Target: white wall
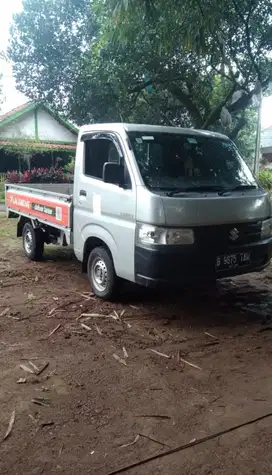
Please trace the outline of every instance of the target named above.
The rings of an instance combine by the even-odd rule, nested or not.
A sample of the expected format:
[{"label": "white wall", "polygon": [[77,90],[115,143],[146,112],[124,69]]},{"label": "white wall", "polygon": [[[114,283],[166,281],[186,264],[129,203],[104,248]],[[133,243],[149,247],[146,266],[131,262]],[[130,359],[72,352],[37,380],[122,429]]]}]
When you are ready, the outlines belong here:
[{"label": "white wall", "polygon": [[26,139],[35,139],[35,128],[34,111],[30,111],[30,112],[22,116],[6,125],[7,126],[0,127],[0,138]]},{"label": "white wall", "polygon": [[262,131],[261,136],[261,145],[262,149],[269,148],[271,148],[272,146],[272,127],[270,127]]},{"label": "white wall", "polygon": [[48,140],[65,142],[71,142],[75,143],[77,140],[77,136],[74,134],[64,126],[62,125],[47,112],[43,109],[38,109],[38,135],[40,141],[44,140]]}]

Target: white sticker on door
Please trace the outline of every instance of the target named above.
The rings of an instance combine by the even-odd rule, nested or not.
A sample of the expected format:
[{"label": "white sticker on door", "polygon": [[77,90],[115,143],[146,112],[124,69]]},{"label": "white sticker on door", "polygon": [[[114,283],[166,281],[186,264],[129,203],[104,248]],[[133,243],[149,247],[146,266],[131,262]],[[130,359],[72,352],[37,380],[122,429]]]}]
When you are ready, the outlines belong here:
[{"label": "white sticker on door", "polygon": [[93,214],[99,216],[101,215],[101,196],[99,194],[93,193]]}]

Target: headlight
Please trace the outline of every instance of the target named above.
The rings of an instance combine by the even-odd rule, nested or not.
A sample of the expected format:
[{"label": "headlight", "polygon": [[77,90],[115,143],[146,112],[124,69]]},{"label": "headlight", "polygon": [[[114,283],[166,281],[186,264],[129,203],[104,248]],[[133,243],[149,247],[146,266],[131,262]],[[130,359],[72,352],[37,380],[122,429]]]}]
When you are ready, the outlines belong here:
[{"label": "headlight", "polygon": [[267,238],[271,237],[272,233],[272,219],[269,219],[262,222],[261,235],[262,238]]},{"label": "headlight", "polygon": [[189,245],[194,243],[194,233],[192,229],[186,228],[169,228],[159,227],[151,225],[145,224],[137,224],[137,242],[141,244],[149,244],[172,245]]}]

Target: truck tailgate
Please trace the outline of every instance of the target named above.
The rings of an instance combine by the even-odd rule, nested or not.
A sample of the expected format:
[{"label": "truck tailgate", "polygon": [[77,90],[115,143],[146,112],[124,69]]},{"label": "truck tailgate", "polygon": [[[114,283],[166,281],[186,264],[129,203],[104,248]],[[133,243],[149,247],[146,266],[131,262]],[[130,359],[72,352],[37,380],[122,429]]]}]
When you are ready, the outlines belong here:
[{"label": "truck tailgate", "polygon": [[13,212],[27,216],[33,219],[36,218],[43,222],[55,226],[53,227],[71,228],[71,209],[72,207],[71,196],[41,190],[17,186],[7,185],[6,188],[6,203],[7,209]]}]

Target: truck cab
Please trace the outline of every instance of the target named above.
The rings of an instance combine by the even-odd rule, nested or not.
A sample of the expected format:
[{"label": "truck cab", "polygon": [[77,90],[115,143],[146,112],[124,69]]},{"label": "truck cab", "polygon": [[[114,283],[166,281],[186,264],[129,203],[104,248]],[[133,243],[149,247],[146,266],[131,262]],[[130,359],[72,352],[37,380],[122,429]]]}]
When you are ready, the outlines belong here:
[{"label": "truck cab", "polygon": [[[262,189],[241,157],[235,145],[226,136],[212,132],[168,127],[130,124],[101,124],[81,127],[79,135],[76,158],[74,189],[74,225],[73,234],[75,255],[85,264],[93,288],[103,297],[106,288],[121,278],[149,287],[161,284],[175,285],[204,280],[211,280],[261,270],[269,264],[271,255],[271,203],[267,193]],[[110,258],[105,262],[105,249]],[[99,247],[99,253],[94,252]]]}]

